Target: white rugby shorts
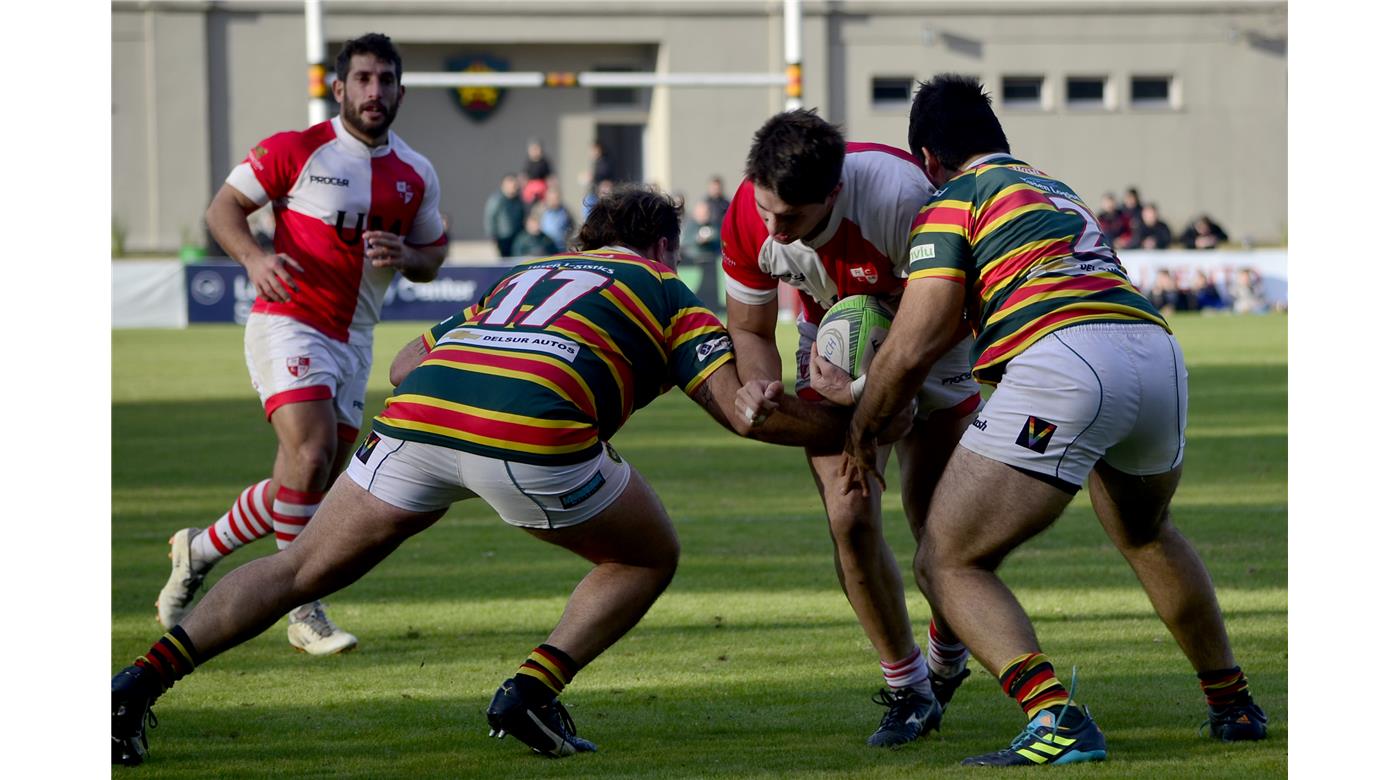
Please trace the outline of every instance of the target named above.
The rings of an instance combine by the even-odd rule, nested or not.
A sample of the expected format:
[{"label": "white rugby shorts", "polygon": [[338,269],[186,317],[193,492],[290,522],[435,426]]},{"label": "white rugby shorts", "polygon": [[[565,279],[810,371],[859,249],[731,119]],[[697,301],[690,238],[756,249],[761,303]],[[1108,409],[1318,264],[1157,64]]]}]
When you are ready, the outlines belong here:
[{"label": "white rugby shorts", "polygon": [[[960,418],[976,410],[981,399],[979,385],[972,377],[970,354],[972,340],[970,336],[955,345],[935,362],[917,395],[916,418],[927,419],[935,413],[947,412]],[[812,346],[816,338],[818,325],[799,317],[797,321],[799,340],[796,357],[797,365],[796,394],[810,400],[821,400],[820,394],[811,387],[810,363]]]},{"label": "white rugby shorts", "polygon": [[457,501],[475,497],[483,498],[509,525],[535,529],[556,529],[583,523],[608,508],[620,496],[630,480],[631,468],[608,444],[593,460],[565,466],[542,466],[490,458],[442,446],[398,439],[372,431],[351,459],[346,474],[362,488],[387,503],[409,511],[426,512],[442,509]]},{"label": "white rugby shorts", "polygon": [[354,344],[334,340],[309,325],[290,317],[254,312],[248,318],[245,330],[245,357],[253,387],[258,393],[267,417],[283,404],[328,399],[333,401],[341,440],[354,441],[359,434],[372,359],[371,344]]},{"label": "white rugby shorts", "polygon": [[1183,462],[1187,406],[1187,374],[1179,344],[1171,334],[1153,323],[1087,323],[1058,330],[1043,337],[1008,363],[1003,378],[959,443],[967,449],[1037,477],[1071,493],[1079,490],[1100,458],[1118,471],[1141,476],[1163,474]]}]

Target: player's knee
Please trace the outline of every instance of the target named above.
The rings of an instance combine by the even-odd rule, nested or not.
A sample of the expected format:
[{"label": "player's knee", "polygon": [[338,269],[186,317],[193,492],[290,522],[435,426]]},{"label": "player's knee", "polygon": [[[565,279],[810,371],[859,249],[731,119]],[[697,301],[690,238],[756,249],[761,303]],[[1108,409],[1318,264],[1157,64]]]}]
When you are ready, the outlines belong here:
[{"label": "player's knee", "polygon": [[333,467],[336,446],[334,439],[323,441],[318,439],[299,443],[289,451],[289,464],[296,475],[306,481],[308,485],[319,485],[325,482]]},{"label": "player's knee", "polygon": [[858,551],[868,549],[873,545],[883,541],[882,532],[877,520],[864,512],[848,512],[836,511],[828,515],[830,534],[838,549]]}]

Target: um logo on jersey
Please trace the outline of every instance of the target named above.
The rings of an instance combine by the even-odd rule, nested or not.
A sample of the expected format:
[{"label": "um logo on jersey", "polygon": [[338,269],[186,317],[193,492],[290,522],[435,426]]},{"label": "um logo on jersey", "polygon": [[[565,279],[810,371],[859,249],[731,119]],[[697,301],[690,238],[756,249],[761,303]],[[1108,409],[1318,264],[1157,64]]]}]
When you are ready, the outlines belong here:
[{"label": "um logo on jersey", "polygon": [[[346,223],[349,215],[344,211],[337,211],[335,228],[337,237],[347,246],[355,246],[360,245],[364,230],[366,214],[356,212],[354,226],[347,231]],[[384,221],[382,217],[370,214],[368,218],[368,229],[372,231],[386,230],[397,235],[402,235],[402,220],[395,220],[388,228],[384,227]],[[408,198],[413,194],[409,191]]]},{"label": "um logo on jersey", "polygon": [[1046,452],[1049,442],[1057,426],[1039,419],[1033,416],[1028,416],[1025,424],[1016,441],[1018,445],[1042,454]]}]

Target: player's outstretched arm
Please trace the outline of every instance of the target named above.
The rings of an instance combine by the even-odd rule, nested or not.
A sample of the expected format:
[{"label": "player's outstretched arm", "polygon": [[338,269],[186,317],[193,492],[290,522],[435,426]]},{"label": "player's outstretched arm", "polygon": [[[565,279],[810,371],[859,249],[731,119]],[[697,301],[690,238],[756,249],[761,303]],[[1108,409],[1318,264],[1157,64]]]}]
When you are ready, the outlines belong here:
[{"label": "player's outstretched arm", "polygon": [[[759,380],[754,382],[766,386],[764,410],[752,409],[755,415],[764,415],[759,419],[751,419],[747,409],[740,409],[736,402],[740,388],[737,370],[733,363],[726,363],[712,373],[690,396],[720,424],[741,436],[776,444],[807,447],[832,451],[840,451],[847,426],[847,415],[845,411],[833,406],[809,403],[790,395],[781,393],[781,384]],[[779,384],[775,393],[772,384]]]},{"label": "player's outstretched arm", "polygon": [[397,387],[412,370],[418,366],[429,352],[422,336],[413,339],[402,348],[391,363],[389,374],[391,385]]},{"label": "player's outstretched arm", "polygon": [[223,184],[206,211],[206,222],[213,237],[228,255],[244,267],[253,285],[263,299],[274,302],[288,302],[297,288],[292,272],[302,272],[302,267],[295,260],[283,254],[265,253],[254,237],[246,217],[260,207],[231,185]]},{"label": "player's outstretched arm", "polygon": [[776,325],[779,309],[777,300],[757,305],[744,304],[731,297],[727,304],[727,329],[733,342],[738,368],[738,376],[741,381],[756,379],[768,379],[781,376],[781,359],[776,342]]}]

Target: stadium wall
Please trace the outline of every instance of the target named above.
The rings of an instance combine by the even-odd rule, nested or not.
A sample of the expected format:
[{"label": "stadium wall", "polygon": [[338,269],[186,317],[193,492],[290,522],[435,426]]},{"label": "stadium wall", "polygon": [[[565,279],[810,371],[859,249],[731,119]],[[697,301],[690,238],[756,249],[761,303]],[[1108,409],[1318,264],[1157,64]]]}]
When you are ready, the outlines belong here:
[{"label": "stadium wall", "polygon": [[[876,100],[875,89],[949,70],[983,78],[1005,123],[1015,152],[1070,182],[1093,207],[1102,193],[1136,185],[1176,231],[1201,210],[1211,213],[1239,241],[1268,245],[1286,242],[1286,3],[1269,0],[993,0],[863,1],[809,0],[803,3],[804,102],[847,128],[850,138],[904,145],[907,100]],[[113,221],[129,252],[169,252],[190,241],[203,244],[202,210],[229,170],[261,137],[307,123],[302,3],[116,1],[112,3]],[[411,88],[395,130],[434,161],[443,184],[443,205],[456,239],[481,239],[481,209],[503,174],[520,168],[527,138],[540,137],[559,174],[566,202],[578,210],[591,140],[610,128],[637,129],[640,177],[696,198],[713,173],[736,185],[752,131],[783,104],[782,88],[639,88],[630,102],[605,102],[589,89],[511,89],[485,120],[469,119],[449,89]],[[511,2],[329,2],[324,3],[328,60],[343,40],[372,29],[388,33],[400,45],[409,71],[441,71],[465,56],[493,57],[512,70],[578,71],[604,68],[670,72],[781,72],[783,64],[782,3],[776,0],[693,2],[518,0]],[[1130,99],[1134,77],[1165,78],[1171,96],[1148,106]],[[1005,103],[1005,90],[1018,78],[1040,78],[1040,98],[1020,108]],[[1104,99],[1090,106],[1068,101],[1068,79],[1100,80]]]}]

